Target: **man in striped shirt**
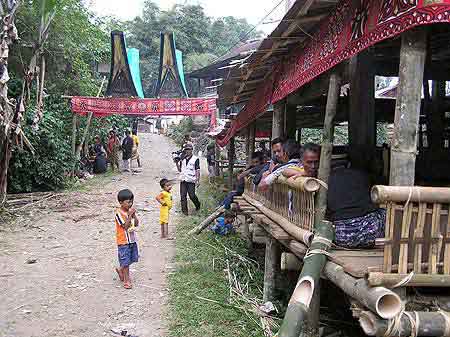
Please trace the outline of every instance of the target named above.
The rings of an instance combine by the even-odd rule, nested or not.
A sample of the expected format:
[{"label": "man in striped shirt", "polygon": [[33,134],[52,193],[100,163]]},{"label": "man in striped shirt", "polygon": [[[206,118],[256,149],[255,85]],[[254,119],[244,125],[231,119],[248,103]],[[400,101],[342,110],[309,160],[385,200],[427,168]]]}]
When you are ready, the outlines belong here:
[{"label": "man in striped shirt", "polygon": [[118,258],[120,267],[115,269],[123,283],[124,288],[128,289],[132,289],[129,272],[129,266],[133,263],[138,262],[138,251],[135,228],[139,225],[139,220],[136,214],[136,209],[133,208],[134,196],[130,190],[127,189],[119,191],[118,195],[118,200],[120,207],[116,209],[115,216],[116,240],[118,247]]}]

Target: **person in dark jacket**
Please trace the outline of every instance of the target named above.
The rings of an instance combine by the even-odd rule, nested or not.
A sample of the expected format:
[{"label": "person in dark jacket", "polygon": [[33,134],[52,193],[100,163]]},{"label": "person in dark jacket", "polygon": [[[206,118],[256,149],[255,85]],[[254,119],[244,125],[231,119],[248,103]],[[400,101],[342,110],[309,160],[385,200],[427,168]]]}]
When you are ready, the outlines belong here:
[{"label": "person in dark jacket", "polygon": [[130,166],[132,154],[133,147],[134,143],[129,130],[128,129],[125,133],[125,137],[122,142],[122,148],[123,170],[126,172],[130,172]]},{"label": "person in dark jacket", "polygon": [[386,216],[385,210],[379,208],[372,203],[370,195],[370,183],[368,174],[363,169],[349,168],[345,166],[340,166],[333,169],[330,175],[328,185],[327,219],[333,222],[336,229],[336,234],[335,243],[339,246],[347,248],[369,248],[374,247],[376,239],[384,236],[384,227]]},{"label": "person in dark jacket", "polygon": [[104,173],[106,172],[107,168],[107,163],[106,152],[101,142],[101,140],[99,136],[94,137],[95,141],[95,142],[93,150],[94,150],[94,156],[95,156],[93,168],[93,172],[97,174]]}]

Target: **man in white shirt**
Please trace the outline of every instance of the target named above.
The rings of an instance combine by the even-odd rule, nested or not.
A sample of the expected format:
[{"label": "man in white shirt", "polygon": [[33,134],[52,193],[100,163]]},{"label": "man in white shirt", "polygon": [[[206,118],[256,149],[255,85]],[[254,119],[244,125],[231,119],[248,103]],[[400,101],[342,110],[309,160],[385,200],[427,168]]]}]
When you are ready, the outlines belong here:
[{"label": "man in white shirt", "polygon": [[178,171],[181,173],[180,193],[181,205],[183,214],[188,215],[188,209],[187,196],[189,193],[189,197],[194,204],[197,211],[199,210],[201,205],[199,200],[196,194],[196,185],[198,185],[200,180],[200,162],[199,158],[193,155],[193,148],[192,144],[186,144],[183,149],[184,154],[183,159],[177,162],[176,163]]}]

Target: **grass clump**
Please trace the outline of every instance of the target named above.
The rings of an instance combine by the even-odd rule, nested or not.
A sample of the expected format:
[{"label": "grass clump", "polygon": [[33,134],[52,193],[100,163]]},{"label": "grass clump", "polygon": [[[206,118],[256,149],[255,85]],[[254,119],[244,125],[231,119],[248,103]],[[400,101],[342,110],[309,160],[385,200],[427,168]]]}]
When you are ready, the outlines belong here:
[{"label": "grass clump", "polygon": [[170,310],[169,317],[169,336],[174,337],[188,336],[193,337],[219,337],[223,336],[246,337],[264,337],[259,318],[248,304],[246,299],[241,298],[230,284],[237,282],[244,297],[249,299],[262,297],[260,286],[263,284],[263,273],[256,262],[248,258],[248,251],[245,242],[236,235],[221,237],[215,235],[208,230],[196,236],[186,234],[213,211],[223,196],[216,187],[212,187],[205,184],[199,188],[199,197],[202,202],[203,209],[197,216],[187,217],[182,217],[177,226],[177,238],[175,264],[177,268],[169,277],[170,298],[169,303]]}]

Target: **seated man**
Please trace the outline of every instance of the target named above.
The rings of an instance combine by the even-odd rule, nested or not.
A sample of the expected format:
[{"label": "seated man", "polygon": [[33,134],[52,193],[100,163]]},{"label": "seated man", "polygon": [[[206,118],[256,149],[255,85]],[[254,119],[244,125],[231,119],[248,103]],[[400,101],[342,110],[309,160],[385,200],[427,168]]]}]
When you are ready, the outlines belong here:
[{"label": "seated man", "polygon": [[237,183],[236,190],[229,193],[225,198],[223,202],[225,209],[230,209],[233,202],[234,196],[240,196],[244,193],[245,183],[245,178],[250,175],[256,175],[261,171],[264,166],[264,156],[262,152],[255,152],[252,154],[252,158],[251,165],[246,170],[238,175],[237,179]]},{"label": "seated man", "polygon": [[283,176],[289,178],[294,176],[317,177],[318,173],[319,166],[320,160],[320,146],[316,144],[311,143],[307,143],[302,147],[301,156],[301,165],[303,169],[299,171],[297,168],[291,169],[293,168],[288,168],[283,171]]},{"label": "seated man", "polygon": [[253,182],[255,186],[258,186],[261,181],[263,177],[263,175],[269,174],[265,172],[273,173],[271,172],[281,163],[278,159],[276,153],[280,154],[280,151],[285,140],[283,138],[279,137],[272,140],[271,145],[272,152],[272,156],[270,162],[266,164],[260,172],[254,177]]},{"label": "seated man", "polygon": [[335,243],[339,246],[347,248],[372,248],[375,244],[376,239],[384,236],[384,225],[386,217],[386,212],[372,203],[370,195],[370,187],[369,178],[366,172],[360,169],[348,168],[344,166],[333,168],[329,178],[329,183],[327,209],[327,219],[333,222],[336,229],[336,234]]},{"label": "seated man", "polygon": [[274,183],[279,176],[283,175],[286,170],[289,170],[298,174],[303,174],[303,168],[300,162],[300,146],[295,142],[291,140],[287,140],[282,146],[276,153],[277,158],[282,164],[280,165],[270,173],[266,174],[263,178],[259,186],[262,191],[267,190],[270,185]]}]

